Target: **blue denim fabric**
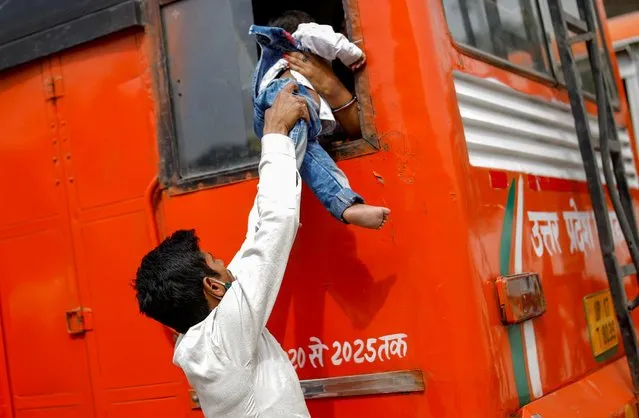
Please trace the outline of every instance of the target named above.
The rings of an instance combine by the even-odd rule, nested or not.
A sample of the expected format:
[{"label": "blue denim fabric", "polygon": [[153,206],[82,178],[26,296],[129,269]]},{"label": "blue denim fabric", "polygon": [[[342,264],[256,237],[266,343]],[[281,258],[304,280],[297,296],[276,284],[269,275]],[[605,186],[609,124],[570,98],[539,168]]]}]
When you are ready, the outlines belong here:
[{"label": "blue denim fabric", "polygon": [[[339,220],[343,221],[342,214],[346,209],[356,203],[363,203],[363,198],[351,190],[347,177],[317,141],[317,137],[321,131],[321,123],[319,117],[319,106],[304,86],[299,85],[299,95],[306,99],[310,117],[310,124],[303,120],[299,120],[289,135],[294,142],[298,156],[304,155],[300,169],[300,174],[303,180],[332,215]],[[267,109],[271,107],[278,93],[289,83],[295,81],[290,79],[277,79],[270,83],[262,92],[258,94],[259,86],[264,75],[282,56],[284,52],[297,51],[301,50],[298,42],[289,34],[281,28],[265,27],[252,25],[248,33],[255,35],[261,48],[261,55],[253,78],[254,118],[254,130],[259,137],[263,136],[264,116]]]},{"label": "blue denim fabric", "polygon": [[250,35],[255,35],[261,50],[260,57],[256,67],[256,70],[253,76],[253,96],[257,98],[260,83],[265,74],[278,60],[282,58],[284,53],[289,52],[301,52],[302,50],[300,43],[282,28],[251,25],[249,32]]}]

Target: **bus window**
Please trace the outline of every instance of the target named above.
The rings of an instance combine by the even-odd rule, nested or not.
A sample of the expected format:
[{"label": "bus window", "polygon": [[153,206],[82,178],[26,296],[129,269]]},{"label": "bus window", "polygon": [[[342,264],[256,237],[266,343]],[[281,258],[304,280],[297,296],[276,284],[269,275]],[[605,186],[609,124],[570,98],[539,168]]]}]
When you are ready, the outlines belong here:
[{"label": "bus window", "polygon": [[[617,51],[617,57],[619,68],[624,90],[628,101],[630,114],[635,137],[639,139],[639,72],[636,64],[639,60],[639,55],[633,46],[628,46],[621,50]],[[637,145],[639,152],[639,141]]]},{"label": "bus window", "polygon": [[[178,0],[166,3],[162,8],[162,19],[174,135],[170,142],[173,149],[162,149],[164,159],[171,159],[172,163],[166,166],[162,178],[173,185],[220,184],[243,179],[255,172],[260,153],[260,141],[253,132],[253,109],[251,97],[252,73],[258,57],[258,48],[253,38],[247,34],[251,23],[264,24],[282,12],[294,6],[283,1],[229,0]],[[314,17],[318,23],[332,25],[336,31],[344,30],[345,14],[340,0],[330,0],[300,7]],[[363,139],[350,139],[335,135],[321,141],[335,157],[361,155],[375,149],[375,145]],[[354,92],[357,84],[353,74],[339,63],[334,63],[335,72],[347,88]],[[363,110],[368,103],[367,92],[358,88],[357,95]],[[366,142],[354,150],[354,142]]]},{"label": "bus window", "polygon": [[514,65],[546,75],[550,75],[545,42],[543,38],[542,24],[535,0],[502,0],[498,1],[484,0],[443,0],[445,12],[449,27],[455,41],[464,46],[505,60]]},{"label": "bus window", "polygon": [[247,33],[252,20],[251,0],[190,0],[170,3],[162,8],[170,88],[177,143],[177,163],[180,179],[197,178],[213,173],[236,172],[256,164],[259,158],[260,142],[253,132],[251,93],[251,75],[257,58],[255,43]]},{"label": "bus window", "polygon": [[[595,92],[594,80],[586,49],[586,43],[575,43],[572,47],[576,64],[581,76],[584,91],[594,96]],[[564,84],[564,76],[560,61],[556,44],[554,41],[554,33],[547,1],[540,1],[540,7],[545,28],[550,45],[551,54],[555,76],[560,83]],[[578,18],[579,14],[575,0],[562,0],[561,2],[565,10],[576,18]],[[606,78],[613,94],[613,100],[617,102],[617,90],[613,80],[612,74],[608,71]],[[601,48],[601,60],[608,59],[603,48]],[[599,46],[603,45],[600,31],[598,31],[598,36]]]},{"label": "bus window", "polygon": [[[554,32],[547,1],[551,0],[443,0],[446,17],[450,31],[455,41],[462,47],[475,53],[479,53],[536,74],[546,78],[551,77],[564,84],[564,79],[556,44],[554,40]],[[573,51],[578,68],[581,74],[584,90],[594,96],[594,82],[584,43],[573,45]],[[563,8],[575,17],[579,16],[575,0],[562,0]],[[617,93],[612,76],[609,72],[606,76],[614,95],[613,100],[617,101]],[[602,59],[607,58],[602,47]],[[601,45],[601,33],[598,39]]]}]

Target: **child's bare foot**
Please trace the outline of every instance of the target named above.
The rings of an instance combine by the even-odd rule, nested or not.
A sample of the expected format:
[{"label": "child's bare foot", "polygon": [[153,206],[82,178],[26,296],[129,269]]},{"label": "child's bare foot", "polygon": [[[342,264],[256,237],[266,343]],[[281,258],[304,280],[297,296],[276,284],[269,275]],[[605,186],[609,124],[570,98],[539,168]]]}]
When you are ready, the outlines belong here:
[{"label": "child's bare foot", "polygon": [[367,204],[354,204],[345,210],[342,216],[344,220],[350,224],[371,229],[379,229],[383,227],[390,213],[390,209],[384,207],[365,205]]}]

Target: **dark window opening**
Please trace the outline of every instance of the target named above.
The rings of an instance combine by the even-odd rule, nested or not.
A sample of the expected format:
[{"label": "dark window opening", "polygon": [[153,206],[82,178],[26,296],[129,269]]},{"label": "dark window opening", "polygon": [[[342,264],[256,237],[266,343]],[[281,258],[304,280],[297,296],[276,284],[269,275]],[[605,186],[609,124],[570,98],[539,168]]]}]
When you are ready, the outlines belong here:
[{"label": "dark window opening", "polygon": [[607,17],[611,18],[625,14],[639,11],[639,0],[604,0],[604,5]]},{"label": "dark window opening", "polygon": [[[345,15],[341,0],[329,0],[310,4],[284,0],[279,1],[253,0],[178,0],[166,4],[161,10],[174,132],[172,163],[164,177],[176,185],[210,180],[213,185],[245,178],[255,171],[260,153],[260,140],[253,131],[253,108],[251,96],[251,78],[258,56],[258,50],[253,38],[247,34],[250,24],[267,24],[269,20],[290,9],[298,9],[307,12],[320,24],[329,24],[337,31],[345,32]],[[338,61],[333,63],[334,72],[351,92],[355,92],[357,84],[352,72]],[[321,142],[334,151],[357,140],[334,135]],[[365,154],[349,151],[348,156]]]}]

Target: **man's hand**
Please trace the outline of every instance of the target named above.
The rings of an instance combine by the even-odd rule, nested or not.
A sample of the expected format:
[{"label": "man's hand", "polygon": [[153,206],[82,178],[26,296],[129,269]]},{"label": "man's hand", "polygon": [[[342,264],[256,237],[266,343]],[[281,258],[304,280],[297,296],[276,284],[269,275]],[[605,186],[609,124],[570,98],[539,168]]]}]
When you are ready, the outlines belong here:
[{"label": "man's hand", "polygon": [[288,135],[299,119],[304,119],[310,122],[310,118],[307,106],[306,101],[303,97],[293,95],[293,92],[298,90],[297,86],[293,81],[282,89],[274,101],[273,105],[265,113],[265,118],[264,135],[276,133],[279,134]]}]

